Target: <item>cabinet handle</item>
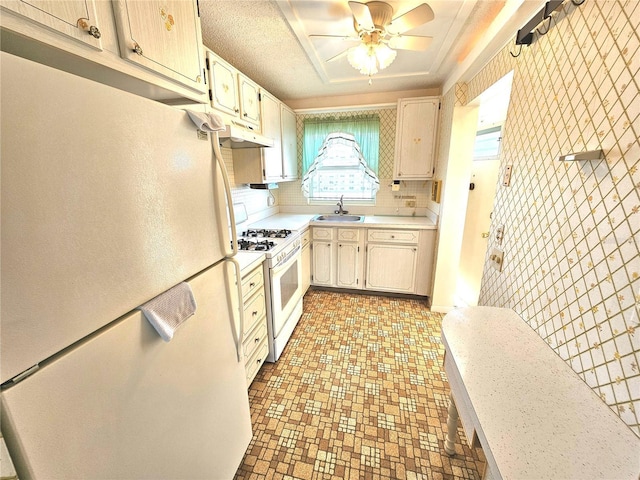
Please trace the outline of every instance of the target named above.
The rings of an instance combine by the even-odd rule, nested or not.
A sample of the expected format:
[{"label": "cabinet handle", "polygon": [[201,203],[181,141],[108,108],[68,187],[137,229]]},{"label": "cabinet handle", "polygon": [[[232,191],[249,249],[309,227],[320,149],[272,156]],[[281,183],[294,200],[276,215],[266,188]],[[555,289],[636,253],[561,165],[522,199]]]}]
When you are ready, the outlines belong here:
[{"label": "cabinet handle", "polygon": [[394,239],[395,239],[395,235],[391,235],[391,238]]},{"label": "cabinet handle", "polygon": [[259,364],[263,361],[261,359],[257,359],[256,362],[258,364]]},{"label": "cabinet handle", "polygon": [[260,340],[259,336],[258,338],[255,338],[255,343],[258,343]]},{"label": "cabinet handle", "polygon": [[251,288],[255,287],[256,283],[255,285],[255,282],[250,282],[249,287]]},{"label": "cabinet handle", "polygon": [[143,51],[139,44],[137,43],[135,43],[133,49],[133,50],[137,55],[141,56],[143,55]]},{"label": "cabinet handle", "polygon": [[82,29],[95,38],[98,39],[101,37],[101,33],[97,26],[91,25],[90,27],[85,18],[81,18],[77,20],[77,25]]},{"label": "cabinet handle", "polygon": [[253,311],[252,314],[252,316],[255,316],[259,313],[257,311]]},{"label": "cabinet handle", "polygon": [[95,38],[98,39],[101,37],[101,33],[98,27],[92,25],[92,26],[89,27],[89,34]]},{"label": "cabinet handle", "polygon": [[239,109],[238,108],[234,108],[234,112],[237,113],[239,113]]},{"label": "cabinet handle", "polygon": [[243,114],[244,117],[248,117],[248,114],[246,113]]}]

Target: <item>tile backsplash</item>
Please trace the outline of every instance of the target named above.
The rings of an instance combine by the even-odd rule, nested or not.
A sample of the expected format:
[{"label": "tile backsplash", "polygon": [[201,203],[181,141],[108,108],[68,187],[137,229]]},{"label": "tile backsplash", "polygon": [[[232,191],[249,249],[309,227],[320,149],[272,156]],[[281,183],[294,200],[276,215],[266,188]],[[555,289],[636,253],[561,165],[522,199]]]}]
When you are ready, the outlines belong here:
[{"label": "tile backsplash", "polygon": [[[640,436],[640,143],[640,36],[640,1],[588,1],[578,6],[566,1],[545,36],[537,34],[534,43],[515,58],[509,53],[517,49],[511,42],[466,85],[458,85],[444,95],[443,118],[457,105],[470,102],[509,71],[514,70],[511,101],[504,129],[501,169],[513,164],[511,187],[498,187],[491,229],[492,242],[498,225],[505,225],[503,271],[498,272],[485,263],[479,304],[513,308],[633,431]],[[603,149],[606,161],[559,162],[560,154]],[[441,149],[439,163],[445,157]]]}]

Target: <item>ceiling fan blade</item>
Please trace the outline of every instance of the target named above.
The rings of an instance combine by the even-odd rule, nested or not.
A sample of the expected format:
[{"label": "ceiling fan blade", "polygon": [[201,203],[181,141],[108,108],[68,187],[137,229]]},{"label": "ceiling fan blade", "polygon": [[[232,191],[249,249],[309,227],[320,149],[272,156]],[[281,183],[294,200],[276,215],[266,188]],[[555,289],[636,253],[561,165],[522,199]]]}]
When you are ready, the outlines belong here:
[{"label": "ceiling fan blade", "polygon": [[339,56],[350,48],[358,45],[362,42],[359,37],[355,37],[331,35],[309,35],[309,37],[316,49],[317,54],[319,58],[326,62],[336,60],[341,57]]},{"label": "ceiling fan blade", "polygon": [[372,31],[375,28],[371,14],[366,4],[361,3],[353,1],[349,1],[348,3],[351,10],[360,30]]},{"label": "ceiling fan blade", "polygon": [[390,48],[404,50],[423,51],[427,49],[430,45],[434,37],[422,36],[397,36],[390,38],[388,43]]},{"label": "ceiling fan blade", "polygon": [[348,53],[350,49],[351,48],[348,48],[343,51],[324,61],[327,62],[332,62],[340,59],[346,56]]},{"label": "ceiling fan blade", "polygon": [[348,41],[359,42],[357,43],[362,42],[360,38],[356,36],[342,35],[329,35],[315,34],[311,34],[310,33],[309,38],[314,39],[338,39]]},{"label": "ceiling fan blade", "polygon": [[395,35],[401,34],[425,23],[432,21],[435,17],[433,10],[425,3],[392,20],[392,22],[387,26],[387,30],[390,34]]}]

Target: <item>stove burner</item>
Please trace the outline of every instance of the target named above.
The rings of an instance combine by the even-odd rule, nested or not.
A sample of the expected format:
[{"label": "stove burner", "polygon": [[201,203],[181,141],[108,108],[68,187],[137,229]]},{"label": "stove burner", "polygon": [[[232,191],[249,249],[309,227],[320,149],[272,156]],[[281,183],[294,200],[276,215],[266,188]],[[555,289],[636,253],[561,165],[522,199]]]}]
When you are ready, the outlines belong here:
[{"label": "stove burner", "polygon": [[283,229],[250,229],[243,232],[241,236],[246,237],[254,237],[277,238],[286,238],[292,234],[291,230]]},{"label": "stove burner", "polygon": [[266,237],[273,238],[287,238],[292,233],[291,230],[283,229],[279,229],[281,230],[264,230],[262,234]]},{"label": "stove burner", "polygon": [[275,243],[267,240],[256,240],[238,239],[238,246],[239,250],[261,251],[265,251],[269,250],[275,246]]}]

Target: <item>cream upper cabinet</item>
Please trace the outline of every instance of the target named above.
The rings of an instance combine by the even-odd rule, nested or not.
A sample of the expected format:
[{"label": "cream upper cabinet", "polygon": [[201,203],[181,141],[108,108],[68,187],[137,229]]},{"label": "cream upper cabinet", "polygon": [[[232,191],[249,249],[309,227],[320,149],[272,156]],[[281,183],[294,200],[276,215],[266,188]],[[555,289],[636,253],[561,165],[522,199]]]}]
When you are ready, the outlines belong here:
[{"label": "cream upper cabinet", "polygon": [[237,70],[229,64],[211,52],[207,50],[207,67],[210,79],[210,89],[209,94],[212,108],[235,117],[239,116],[240,109],[239,102],[239,96],[237,86]]},{"label": "cream upper cabinet", "polygon": [[296,117],[294,112],[284,104],[281,104],[281,120],[282,142],[283,181],[289,181],[298,179],[297,157]]},{"label": "cream upper cabinet", "polygon": [[245,122],[258,127],[260,126],[260,94],[258,85],[245,76],[241,73],[238,73],[238,80],[240,96],[239,100],[240,108],[240,118]]},{"label": "cream upper cabinet", "polygon": [[258,85],[210,50],[206,48],[207,67],[209,78],[209,95],[212,108],[228,116],[233,120],[255,130],[260,130],[260,94]]},{"label": "cream upper cabinet", "polygon": [[65,1],[47,0],[2,0],[0,7],[13,12],[47,27],[68,37],[100,50],[102,49],[100,25],[97,19],[95,0],[69,0]]},{"label": "cream upper cabinet", "polygon": [[200,92],[206,92],[204,73],[204,62],[199,14],[196,0],[165,0],[161,1],[113,0],[113,6],[119,41],[121,56],[127,60],[156,72]]},{"label": "cream upper cabinet", "polygon": [[421,180],[433,178],[434,173],[434,161],[436,152],[438,129],[438,119],[440,100],[436,97],[418,97],[398,100],[394,170],[394,178],[405,180]]},{"label": "cream upper cabinet", "polygon": [[281,105],[280,101],[266,92],[262,91],[261,96],[262,122],[262,134],[267,137],[273,139],[274,143],[273,147],[265,148],[261,149],[264,157],[264,182],[278,182],[282,180],[283,176],[282,151],[281,120]]},{"label": "cream upper cabinet", "polygon": [[254,149],[236,149],[233,153],[235,182],[239,184],[247,183],[252,184],[276,183],[295,180],[298,178],[297,171],[297,146],[295,113],[276,98],[264,90],[260,90],[260,99],[262,135],[274,140],[274,147]]}]

